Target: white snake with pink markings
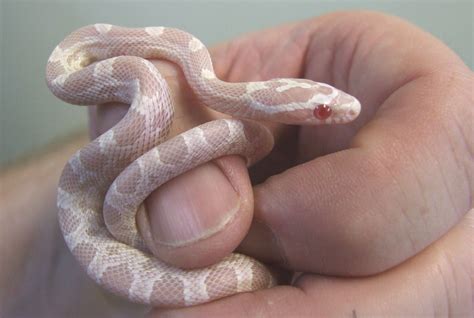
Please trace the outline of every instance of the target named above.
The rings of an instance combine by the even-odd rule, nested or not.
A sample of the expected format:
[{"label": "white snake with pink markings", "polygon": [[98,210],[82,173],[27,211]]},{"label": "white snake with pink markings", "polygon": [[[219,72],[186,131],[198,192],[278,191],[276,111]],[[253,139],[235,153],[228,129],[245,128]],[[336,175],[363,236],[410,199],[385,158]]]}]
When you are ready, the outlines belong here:
[{"label": "white snake with pink markings", "polygon": [[[76,30],[57,46],[48,60],[46,75],[48,86],[57,97],[72,104],[89,105],[114,101],[131,104],[126,116],[111,129],[77,152],[65,166],[58,188],[59,221],[66,243],[79,262],[96,282],[107,289],[132,301],[162,307],[179,307],[203,303],[234,294],[273,286],[276,282],[266,267],[252,258],[239,254],[231,254],[218,263],[207,268],[186,270],[173,267],[155,258],[146,247],[137,229],[135,214],[145,198],[158,187],[172,178],[194,167],[224,155],[235,154],[245,156],[249,165],[267,155],[273,145],[273,138],[267,129],[259,123],[242,119],[261,120],[292,124],[346,123],[356,118],[360,111],[360,104],[355,98],[326,84],[300,79],[283,78],[257,82],[231,83],[219,80],[215,75],[209,53],[202,42],[184,31],[165,27],[127,28],[103,24],[96,24]],[[239,118],[213,121],[194,128],[166,141],[174,113],[168,85],[154,66],[146,59],[164,59],[175,63],[180,67],[199,102],[215,110]]]}]

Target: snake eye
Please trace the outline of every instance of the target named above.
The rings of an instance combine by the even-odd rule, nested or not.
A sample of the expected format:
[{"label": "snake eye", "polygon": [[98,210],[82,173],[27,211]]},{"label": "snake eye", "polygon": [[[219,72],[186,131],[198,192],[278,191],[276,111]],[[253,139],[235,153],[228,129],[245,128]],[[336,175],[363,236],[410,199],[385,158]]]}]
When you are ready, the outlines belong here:
[{"label": "snake eye", "polygon": [[320,104],[318,105],[317,105],[313,112],[314,115],[317,119],[322,120],[329,118],[332,113],[332,111],[331,107],[325,104]]}]

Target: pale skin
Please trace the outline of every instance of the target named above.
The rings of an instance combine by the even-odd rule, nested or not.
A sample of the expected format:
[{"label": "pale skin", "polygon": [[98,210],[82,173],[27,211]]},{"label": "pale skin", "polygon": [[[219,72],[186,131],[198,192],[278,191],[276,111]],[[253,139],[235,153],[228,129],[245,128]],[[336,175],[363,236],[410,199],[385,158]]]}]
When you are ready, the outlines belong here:
[{"label": "pale skin", "polygon": [[[290,272],[303,272],[292,284],[234,296],[203,305],[181,309],[155,309],[149,313],[149,317],[274,317],[398,315],[472,316],[474,311],[474,214],[472,207],[474,168],[472,71],[449,49],[437,39],[399,19],[375,13],[349,12],[332,14],[247,35],[211,49],[217,75],[224,80],[233,81],[263,80],[276,77],[302,77],[331,84],[360,99],[363,111],[354,124],[298,128],[270,125],[278,143],[272,155],[248,174],[243,161],[238,157],[227,157],[200,167],[175,179],[153,193],[146,201],[148,221],[144,214],[139,214],[139,223],[148,244],[159,257],[175,265],[188,268],[206,266],[235,249]],[[221,115],[196,104],[180,70],[170,63],[156,61],[155,65],[161,70],[173,89],[177,112],[173,135]],[[91,134],[95,136],[111,127],[125,112],[127,106],[107,107],[91,108]],[[200,227],[186,225],[180,219],[195,218]]]}]

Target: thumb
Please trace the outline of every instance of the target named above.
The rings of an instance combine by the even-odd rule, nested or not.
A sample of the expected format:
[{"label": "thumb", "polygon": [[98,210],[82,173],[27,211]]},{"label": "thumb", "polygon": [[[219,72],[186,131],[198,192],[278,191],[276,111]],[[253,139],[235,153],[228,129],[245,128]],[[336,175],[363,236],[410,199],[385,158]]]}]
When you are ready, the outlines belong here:
[{"label": "thumb", "polygon": [[146,199],[145,204],[146,213],[140,212],[137,219],[140,231],[147,245],[155,255],[164,261],[182,268],[191,268],[207,266],[215,263],[235,249],[248,231],[251,222],[253,209],[253,199],[250,182],[244,160],[235,156],[230,156],[215,160],[198,167],[171,180],[155,191]]}]

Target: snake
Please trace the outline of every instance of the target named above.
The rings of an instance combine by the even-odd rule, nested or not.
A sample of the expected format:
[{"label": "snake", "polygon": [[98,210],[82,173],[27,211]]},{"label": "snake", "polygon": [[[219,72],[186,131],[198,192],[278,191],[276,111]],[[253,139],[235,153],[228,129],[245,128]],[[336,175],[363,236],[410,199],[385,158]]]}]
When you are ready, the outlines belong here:
[{"label": "snake", "polygon": [[[351,122],[360,114],[361,104],[356,98],[330,85],[300,78],[275,78],[264,81],[242,82],[226,82],[216,76],[209,51],[201,41],[187,32],[171,27],[128,28],[106,24],[92,24],[74,31],[54,48],[46,64],[46,83],[52,93],[65,102],[77,105],[92,105],[116,102],[130,104],[128,111],[117,124],[74,154],[66,164],[59,180],[57,199],[59,225],[66,244],[81,266],[94,281],[107,290],[133,302],[160,307],[182,307],[201,304],[232,295],[271,287],[277,285],[277,280],[266,265],[246,255],[231,252],[215,264],[203,268],[191,269],[178,268],[159,259],[151,253],[137,227],[136,214],[149,194],[171,179],[202,164],[226,155],[240,155],[249,166],[266,156],[273,148],[273,136],[262,121],[294,125],[341,124]],[[226,115],[224,119],[209,121],[171,138],[167,137],[175,114],[169,85],[149,59],[162,59],[176,64],[183,72],[186,80],[199,103]]]}]

